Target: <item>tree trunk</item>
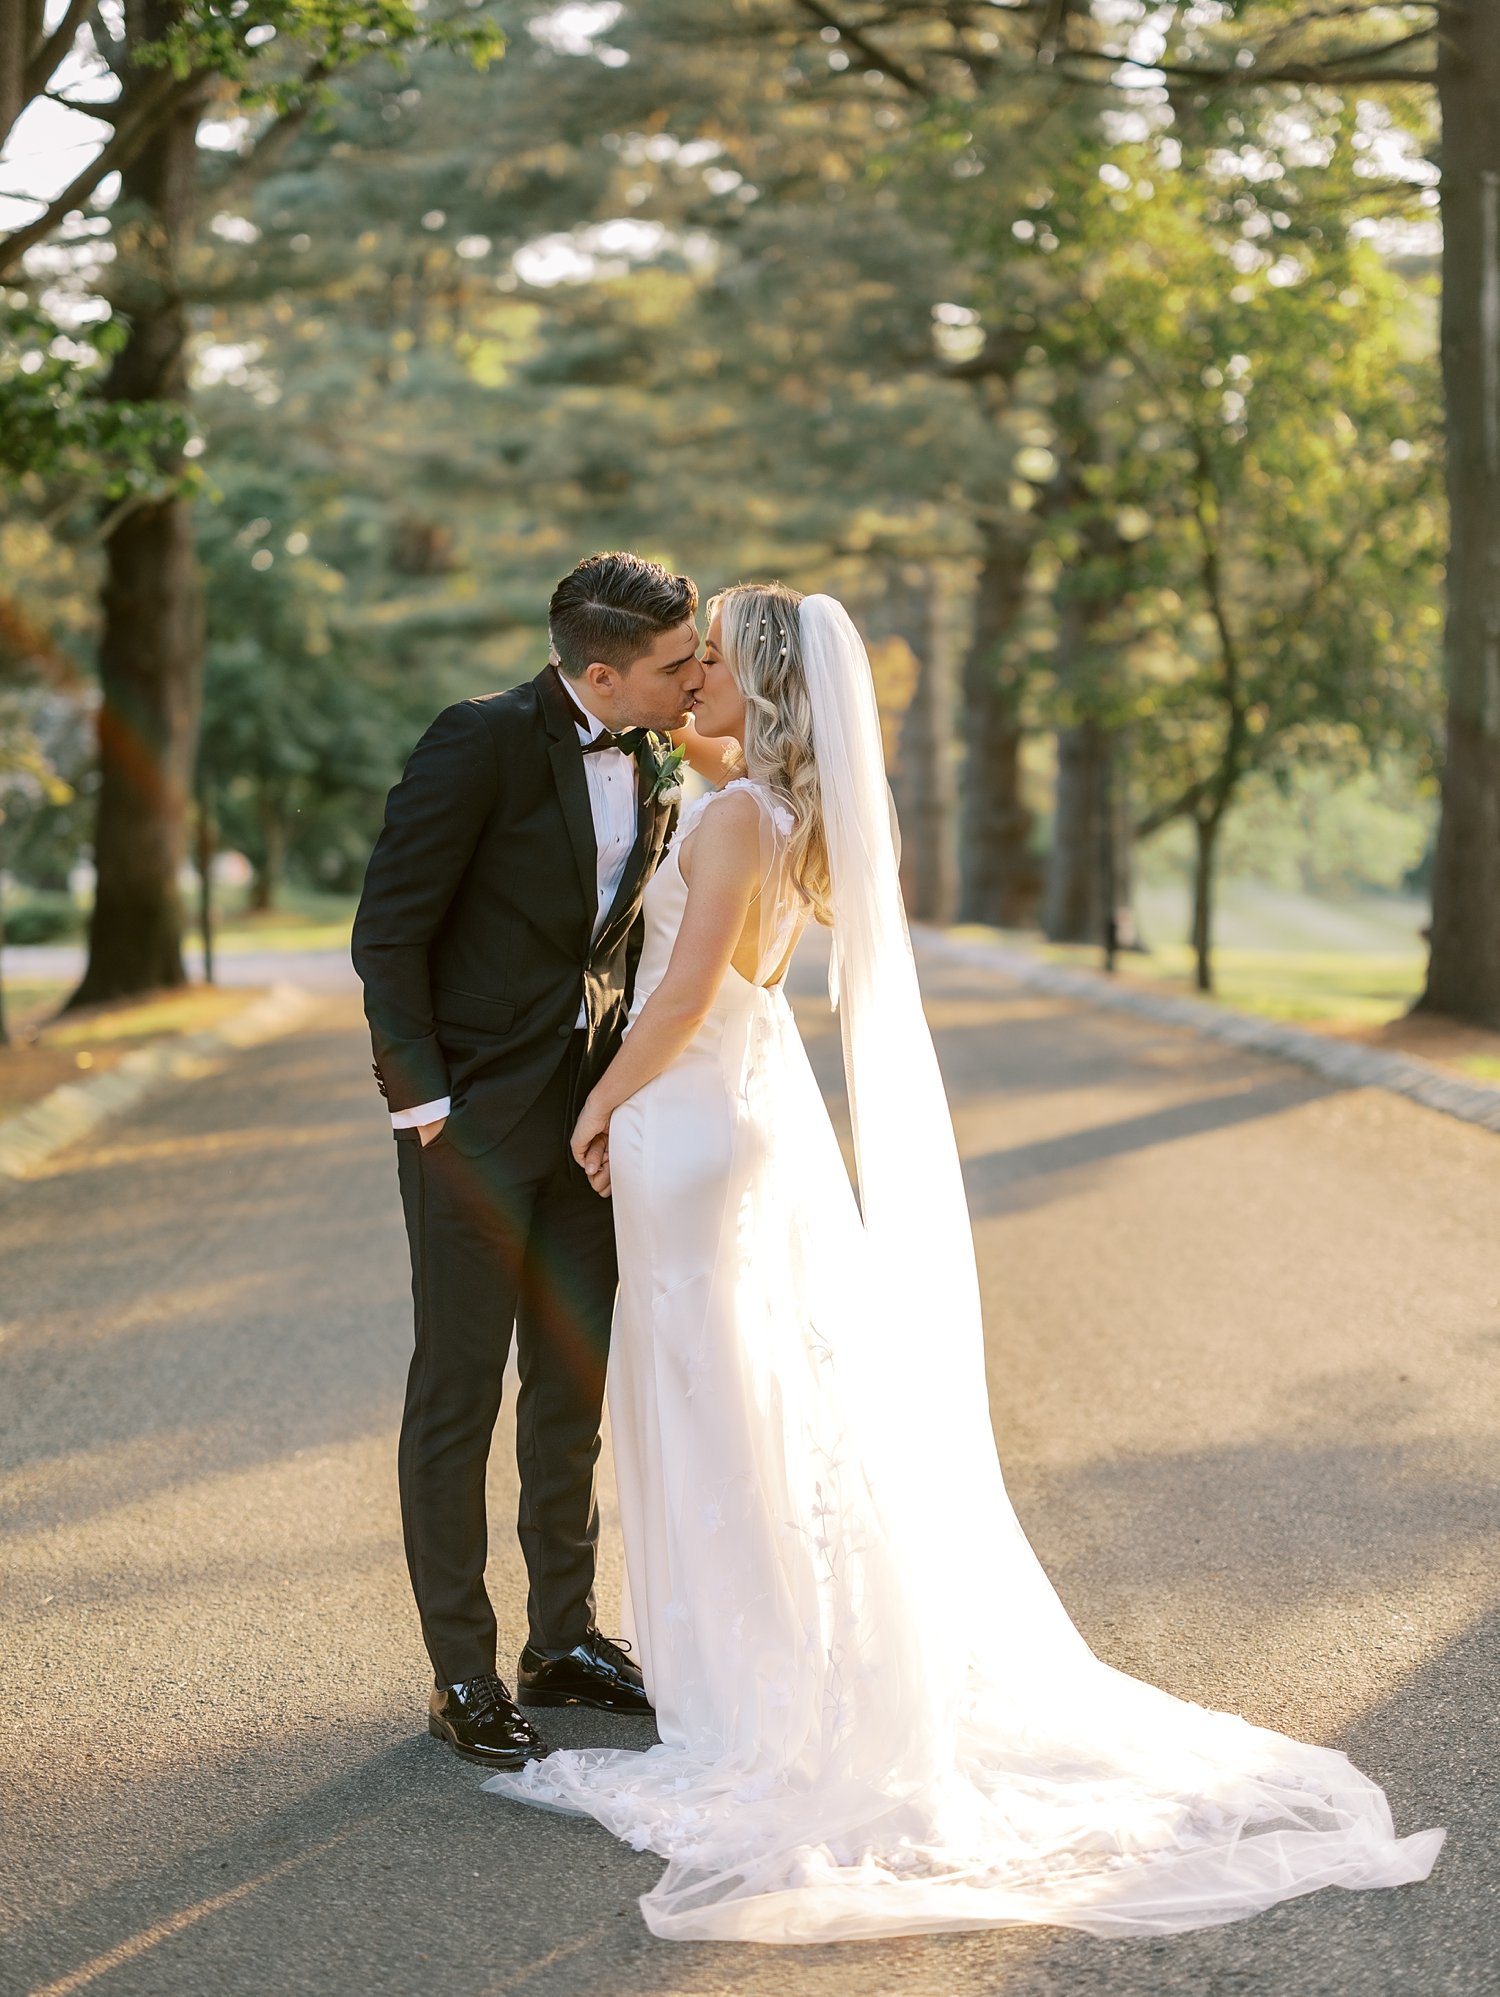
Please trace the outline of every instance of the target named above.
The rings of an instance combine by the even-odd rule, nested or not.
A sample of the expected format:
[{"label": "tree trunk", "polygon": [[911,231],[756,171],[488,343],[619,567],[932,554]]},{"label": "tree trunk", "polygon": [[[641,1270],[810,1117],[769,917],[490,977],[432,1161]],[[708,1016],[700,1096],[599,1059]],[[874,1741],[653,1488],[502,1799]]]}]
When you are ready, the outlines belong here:
[{"label": "tree trunk", "polygon": [[199,920],[202,944],[203,981],[211,985],[215,980],[215,916],[213,896],[213,867],[217,844],[217,829],[209,788],[200,767],[197,790],[196,831],[196,864],[199,892]]},{"label": "tree trunk", "polygon": [[1442,355],[1446,407],[1447,477],[1451,521],[1446,638],[1448,704],[1441,818],[1435,859],[1430,959],[1421,1008],[1500,1029],[1500,7],[1476,5],[1445,10],[1439,35],[1437,77],[1442,120],[1442,188],[1444,243]]},{"label": "tree trunk", "polygon": [[1118,737],[1107,739],[1100,815],[1099,890],[1104,903],[1104,968],[1112,974],[1115,970],[1120,938],[1116,912],[1116,888],[1117,872],[1116,841],[1121,827],[1118,800],[1117,767],[1123,759],[1118,753]]},{"label": "tree trunk", "polygon": [[960,914],[963,920],[1005,927],[1025,927],[1034,920],[1041,886],[1040,865],[1030,849],[1032,818],[1021,794],[1021,677],[1002,656],[1004,644],[1023,607],[1030,553],[1030,533],[1019,523],[987,529],[985,552],[978,577],[970,641],[963,666],[963,736]]},{"label": "tree trunk", "polygon": [[1196,845],[1191,943],[1195,954],[1195,985],[1200,992],[1211,995],[1214,989],[1212,966],[1212,930],[1214,879],[1217,839],[1223,815],[1216,812],[1208,818],[1193,817]]},{"label": "tree trunk", "polygon": [[262,914],[270,912],[276,904],[284,874],[286,839],[285,823],[275,800],[263,787],[258,802],[258,826],[260,837],[260,856],[255,865],[249,900],[250,911]]},{"label": "tree trunk", "polygon": [[[70,1005],[94,1003],[184,982],[178,872],[184,858],[191,777],[200,705],[204,614],[189,505],[182,497],[149,499],[121,518],[107,539],[100,668],[103,698],[99,716],[100,783],[95,838],[97,890],[90,928],[88,970]],[[186,401],[186,317],[177,268],[192,226],[197,162],[196,131],[203,105],[196,99],[169,119],[122,176],[113,302],[130,320],[130,336],[110,369],[103,394],[126,401]],[[126,14],[132,43],[162,35],[177,16],[175,0],[139,0]],[[130,70],[123,89],[137,88],[155,72]],[[177,477],[180,464],[162,465],[163,481]]]},{"label": "tree trunk", "polygon": [[1116,949],[1140,953],[1146,949],[1139,916],[1134,903],[1136,846],[1135,827],[1137,814],[1133,804],[1131,743],[1128,731],[1123,731],[1115,738],[1110,789],[1112,810],[1110,856],[1106,878],[1112,880],[1114,892],[1113,931]]},{"label": "tree trunk", "polygon": [[1054,833],[1047,864],[1043,929],[1051,942],[1098,943],[1108,951],[1112,936],[1116,948],[1140,949],[1140,927],[1133,905],[1134,859],[1134,820],[1128,808],[1126,736],[1087,719],[1057,731],[1057,770]]},{"label": "tree trunk", "polygon": [[1111,879],[1118,878],[1117,841],[1108,835],[1113,804],[1110,779],[1115,747],[1114,735],[1093,718],[1086,718],[1058,730],[1054,833],[1047,868],[1043,926],[1048,939],[1055,942],[1105,943],[1115,901],[1102,872],[1100,855],[1108,849],[1111,857]]},{"label": "tree trunk", "polygon": [[943,575],[931,570],[922,593],[925,630],[911,634],[918,664],[916,685],[902,722],[898,760],[902,810],[902,887],[908,911],[916,919],[941,925],[953,922],[956,904],[956,795],[954,779],[954,699],[951,606]]},{"label": "tree trunk", "polygon": [[42,8],[33,0],[0,0],[0,144],[6,139],[26,104],[26,69],[41,22]]},{"label": "tree trunk", "polygon": [[[1093,519],[1085,525],[1083,565],[1075,575],[1064,577],[1058,603],[1058,642],[1055,656],[1058,686],[1079,718],[1057,729],[1057,767],[1053,837],[1047,865],[1043,928],[1050,941],[1102,944],[1108,951],[1110,934],[1134,929],[1129,902],[1131,828],[1118,812],[1112,777],[1117,762],[1124,763],[1118,733],[1100,721],[1096,629],[1113,608],[1119,581],[1110,580],[1108,596],[1092,572],[1100,558],[1119,556],[1120,546],[1113,522]],[[1100,863],[1105,851],[1111,856],[1107,879]]]}]

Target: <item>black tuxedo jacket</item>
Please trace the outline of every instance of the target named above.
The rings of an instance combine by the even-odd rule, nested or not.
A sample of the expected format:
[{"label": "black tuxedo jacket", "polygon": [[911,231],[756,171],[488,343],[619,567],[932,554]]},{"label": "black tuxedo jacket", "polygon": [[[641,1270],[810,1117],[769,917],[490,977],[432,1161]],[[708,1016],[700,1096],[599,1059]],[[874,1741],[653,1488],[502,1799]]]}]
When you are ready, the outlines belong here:
[{"label": "black tuxedo jacket", "polygon": [[352,956],[363,985],[377,1080],[393,1111],[451,1095],[452,1109],[445,1136],[460,1152],[475,1156],[501,1141],[541,1092],[564,1056],[583,1001],[589,1034],[579,1089],[585,1093],[615,1053],[625,1022],[642,891],[662,852],[673,813],[670,804],[650,803],[638,768],[638,831],[613,905],[596,940],[597,849],[574,705],[550,666],[527,685],[458,703],[440,714],[417,745],[387,802],[384,826],[372,853],[353,929]]}]

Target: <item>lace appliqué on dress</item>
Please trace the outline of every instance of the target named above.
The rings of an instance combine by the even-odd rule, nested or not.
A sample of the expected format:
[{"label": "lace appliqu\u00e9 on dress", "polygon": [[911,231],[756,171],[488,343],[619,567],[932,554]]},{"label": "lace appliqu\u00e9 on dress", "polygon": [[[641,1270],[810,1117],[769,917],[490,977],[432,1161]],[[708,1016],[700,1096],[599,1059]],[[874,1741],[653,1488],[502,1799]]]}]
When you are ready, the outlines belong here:
[{"label": "lace appliqu\u00e9 on dress", "polygon": [[710,805],[735,790],[749,790],[767,811],[776,830],[782,838],[789,837],[795,826],[795,818],[791,809],[779,800],[769,786],[749,777],[729,779],[721,788],[709,791],[685,806],[680,816],[677,835],[679,843]]}]

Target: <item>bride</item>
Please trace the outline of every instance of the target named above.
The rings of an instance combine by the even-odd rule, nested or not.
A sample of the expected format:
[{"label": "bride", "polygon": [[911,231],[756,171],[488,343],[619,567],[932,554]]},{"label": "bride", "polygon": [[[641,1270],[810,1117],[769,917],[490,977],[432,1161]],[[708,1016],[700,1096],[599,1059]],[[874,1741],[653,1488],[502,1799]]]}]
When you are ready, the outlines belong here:
[{"label": "bride", "polygon": [[[1098,1660],[1071,1622],[1010,1509],[990,1428],[976,1271],[959,1162],[900,904],[893,826],[868,659],[840,603],[774,586],[733,588],[712,603],[696,729],[741,743],[744,773],[689,808],[645,898],[646,934],[628,1035],[577,1124],[574,1155],[614,1203],[621,1275],[608,1389],[633,1628],[661,1739],[651,1750],[561,1750],[485,1786],[527,1803],[585,1815],[668,1865],[641,1907],[658,1937],[795,1943],[1029,1922],[1114,1934],[1158,1934],[1230,1921],[1325,1886],[1384,1887],[1426,1878],[1445,1833],[1396,1837],[1385,1795],[1342,1755],[1171,1696]],[[853,1129],[857,1201],[781,984],[807,918],[827,924]]]}]

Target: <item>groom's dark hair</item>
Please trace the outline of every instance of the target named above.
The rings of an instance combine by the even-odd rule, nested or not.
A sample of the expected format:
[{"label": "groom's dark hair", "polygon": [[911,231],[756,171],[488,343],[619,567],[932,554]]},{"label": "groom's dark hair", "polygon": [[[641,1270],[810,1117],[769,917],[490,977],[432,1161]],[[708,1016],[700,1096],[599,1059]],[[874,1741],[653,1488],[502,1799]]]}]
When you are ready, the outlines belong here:
[{"label": "groom's dark hair", "polygon": [[686,622],[696,614],[699,593],[693,580],[629,552],[597,553],[581,563],[557,585],[549,605],[549,632],[563,671],[574,678],[595,660],[624,670],[649,649],[659,635]]}]

